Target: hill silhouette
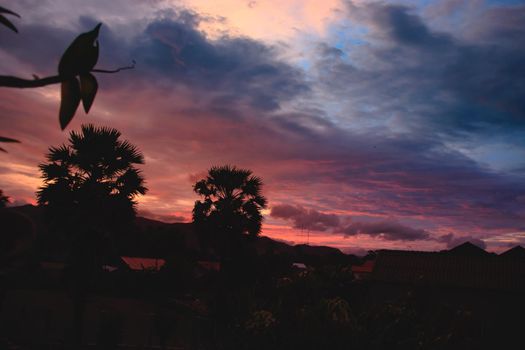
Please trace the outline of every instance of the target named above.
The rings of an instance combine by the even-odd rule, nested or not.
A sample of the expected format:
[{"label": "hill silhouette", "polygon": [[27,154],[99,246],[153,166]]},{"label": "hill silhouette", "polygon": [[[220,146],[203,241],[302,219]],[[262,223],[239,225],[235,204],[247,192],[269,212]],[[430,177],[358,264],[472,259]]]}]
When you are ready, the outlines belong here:
[{"label": "hill silhouette", "polygon": [[[173,256],[183,251],[205,259],[215,259],[217,255],[213,239],[196,231],[192,223],[168,223],[143,217],[137,217],[127,231],[119,233],[116,239],[117,250],[120,255],[163,258]],[[263,236],[252,239],[246,238],[246,244],[252,245],[252,250],[259,256],[277,255],[295,262],[303,262],[313,264],[324,262],[335,263],[353,263],[359,260],[355,255],[345,254],[336,248],[324,246],[313,246],[304,244],[292,245]],[[46,260],[59,261],[64,260],[64,243],[46,228],[45,220],[44,207],[25,205],[6,209],[23,214],[32,220],[35,224],[41,257]]]}]

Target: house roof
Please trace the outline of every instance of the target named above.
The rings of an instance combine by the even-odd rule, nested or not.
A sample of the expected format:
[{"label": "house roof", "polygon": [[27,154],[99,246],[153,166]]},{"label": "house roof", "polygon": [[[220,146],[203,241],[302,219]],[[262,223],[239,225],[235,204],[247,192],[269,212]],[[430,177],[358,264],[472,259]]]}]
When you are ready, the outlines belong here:
[{"label": "house roof", "polygon": [[500,254],[500,257],[518,259],[525,259],[525,248],[524,248],[519,245],[516,246]]},{"label": "house roof", "polygon": [[366,260],[362,265],[352,266],[352,272],[355,273],[372,273],[375,265],[375,261],[373,260]]},{"label": "house roof", "polygon": [[163,259],[152,258],[136,257],[131,257],[121,256],[122,260],[128,265],[131,270],[149,270],[158,271],[161,267],[165,265],[165,260]]},{"label": "house roof", "polygon": [[453,255],[446,252],[423,252],[384,250],[378,253],[371,279],[376,281],[385,282],[438,286],[507,290],[525,290],[525,262],[517,263],[508,259],[500,259],[496,256],[491,255],[469,254],[468,250],[465,254],[458,254],[457,249]]},{"label": "house roof", "polygon": [[197,261],[198,265],[207,270],[216,271],[220,271],[221,269],[221,263],[217,261]]},{"label": "house roof", "polygon": [[485,250],[474,244],[470,242],[465,242],[447,251],[448,254],[462,255],[477,256],[486,256],[491,254],[485,251]]}]

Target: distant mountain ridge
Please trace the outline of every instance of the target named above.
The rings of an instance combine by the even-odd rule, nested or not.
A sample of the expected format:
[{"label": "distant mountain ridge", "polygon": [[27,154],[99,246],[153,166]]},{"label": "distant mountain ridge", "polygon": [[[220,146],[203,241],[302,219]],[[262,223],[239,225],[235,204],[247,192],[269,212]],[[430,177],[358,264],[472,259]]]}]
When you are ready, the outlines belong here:
[{"label": "distant mountain ridge", "polygon": [[[168,257],[186,251],[190,251],[209,258],[213,258],[213,247],[210,239],[194,230],[192,223],[168,223],[140,216],[135,219],[134,225],[117,239],[119,254],[130,256],[153,257]],[[302,262],[318,262],[323,259],[336,262],[357,261],[358,258],[353,255],[345,254],[336,248],[325,246],[313,246],[304,244],[290,245],[281,241],[274,240],[266,236],[261,236],[249,244],[253,244],[257,255],[277,255],[284,256],[292,260]],[[35,224],[39,238],[45,241],[51,237],[45,225],[43,208],[31,205],[7,208],[20,213],[31,219]],[[52,251],[44,255],[53,255]]]}]

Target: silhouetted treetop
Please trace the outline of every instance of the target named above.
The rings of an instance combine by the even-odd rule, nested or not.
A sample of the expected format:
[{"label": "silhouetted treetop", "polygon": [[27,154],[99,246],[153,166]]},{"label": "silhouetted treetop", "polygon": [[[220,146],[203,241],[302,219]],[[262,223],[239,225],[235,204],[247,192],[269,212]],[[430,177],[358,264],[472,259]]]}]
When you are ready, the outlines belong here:
[{"label": "silhouetted treetop", "polygon": [[2,208],[6,207],[7,203],[9,203],[9,197],[4,195],[3,191],[1,189],[0,191],[0,208]]},{"label": "silhouetted treetop", "polygon": [[120,139],[121,133],[115,129],[104,127],[97,127],[91,125],[82,125],[80,132],[74,131],[70,133],[69,144],[50,148],[46,158],[48,162],[39,165],[45,184],[37,191],[38,204],[47,205],[54,213],[58,217],[68,213],[79,218],[88,217],[102,225],[121,220],[127,221],[135,216],[135,197],[146,193],[147,189],[144,185],[144,178],[135,165],[144,163],[144,158],[141,152],[133,145],[127,141]]},{"label": "silhouetted treetop", "polygon": [[193,214],[194,223],[206,225],[208,230],[216,230],[222,233],[233,234],[248,234],[256,237],[260,232],[263,218],[261,212],[267,205],[267,200],[262,194],[262,180],[247,169],[240,169],[234,166],[227,165],[223,166],[215,166],[210,169],[206,178],[195,183],[194,191],[204,199],[195,203]]}]

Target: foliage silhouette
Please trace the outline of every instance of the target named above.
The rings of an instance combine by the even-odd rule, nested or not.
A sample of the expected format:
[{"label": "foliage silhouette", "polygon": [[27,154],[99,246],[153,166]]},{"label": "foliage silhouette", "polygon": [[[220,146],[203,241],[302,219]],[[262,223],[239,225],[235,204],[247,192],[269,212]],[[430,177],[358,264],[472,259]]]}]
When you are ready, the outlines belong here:
[{"label": "foliage silhouette", "polygon": [[103,264],[104,259],[115,255],[113,243],[116,233],[131,223],[136,213],[134,200],[136,196],[145,194],[147,190],[142,175],[135,165],[144,163],[144,158],[138,149],[127,141],[120,140],[121,133],[115,129],[90,125],[82,125],[80,132],[71,131],[68,145],[64,144],[58,147],[51,147],[47,156],[47,162],[39,165],[45,185],[39,188],[37,195],[39,205],[45,205],[51,230],[68,234],[69,246],[69,258],[65,275],[74,303],[74,323],[73,341],[77,346],[82,340],[83,316],[86,305],[86,292]]},{"label": "foliage silhouette", "polygon": [[9,203],[9,197],[4,195],[3,191],[0,188],[0,208],[2,208],[6,207],[7,203]]},{"label": "foliage silhouette", "polygon": [[[134,60],[132,65],[113,70],[95,69],[99,54],[98,37],[99,31],[102,24],[100,22],[94,29],[88,32],[80,34],[70,45],[63,54],[58,67],[59,75],[41,78],[35,75],[33,80],[10,76],[0,76],[0,87],[27,88],[34,88],[54,84],[61,83],[61,101],[59,113],[59,121],[61,129],[64,130],[73,118],[80,103],[82,101],[85,112],[88,113],[94,101],[98,88],[98,82],[91,72],[104,73],[116,73],[128,69],[133,69],[135,64]],[[17,33],[18,31],[15,26],[2,15],[1,13],[11,14],[20,17],[16,13],[1,7],[0,8],[0,22]]]},{"label": "foliage silhouette", "polygon": [[258,177],[253,175],[250,170],[237,168],[234,166],[226,165],[212,167],[208,172],[207,177],[195,183],[193,188],[195,192],[204,198],[195,202],[193,213],[193,222],[208,230],[215,231],[228,237],[233,237],[245,234],[251,236],[256,236],[260,233],[263,217],[260,211],[267,207],[267,199],[261,194],[262,180]]},{"label": "foliage silhouette", "polygon": [[[71,77],[67,80],[62,82],[61,87],[61,102],[59,116],[60,124],[63,130],[73,118],[81,99],[83,104],[85,112],[88,113],[93,102],[98,88],[98,84],[96,78],[90,73],[98,61],[99,52],[98,37],[101,24],[100,22],[92,31],[79,35],[65,51],[59,63],[58,70],[60,76]],[[77,78],[78,75],[80,82]]]},{"label": "foliage silhouette", "polygon": [[57,221],[68,224],[76,225],[79,221],[103,229],[111,229],[125,222],[129,222],[135,215],[135,197],[147,193],[142,174],[134,165],[144,163],[144,158],[138,149],[127,141],[120,140],[121,133],[115,129],[103,127],[96,127],[90,124],[81,126],[81,132],[70,132],[69,145],[64,144],[58,147],[51,147],[47,156],[48,163],[39,165],[45,185],[36,192],[39,205],[46,205],[52,217]]},{"label": "foliage silhouette", "polygon": [[[7,143],[19,143],[20,141],[11,138],[5,137],[0,136],[0,142]],[[5,152],[7,152],[4,148],[0,147],[0,151]]]},{"label": "foliage silhouette", "polygon": [[2,13],[12,15],[20,18],[20,15],[12,11],[7,9],[0,6],[0,23],[12,30],[12,31],[17,32],[18,32],[17,28],[3,15],[2,14]]}]

